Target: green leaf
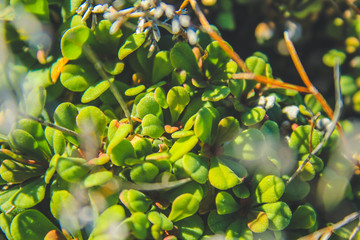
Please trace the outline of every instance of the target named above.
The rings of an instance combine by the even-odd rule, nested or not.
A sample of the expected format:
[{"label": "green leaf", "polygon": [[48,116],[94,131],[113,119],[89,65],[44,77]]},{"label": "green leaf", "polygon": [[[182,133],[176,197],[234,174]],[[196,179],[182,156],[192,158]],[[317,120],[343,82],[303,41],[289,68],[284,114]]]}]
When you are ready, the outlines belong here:
[{"label": "green leaf", "polygon": [[36,117],[40,116],[41,113],[45,105],[46,97],[46,92],[45,88],[41,87],[34,87],[31,91],[26,94],[24,102],[25,104],[25,112],[31,116]]},{"label": "green leaf", "polygon": [[186,72],[190,73],[191,76],[197,78],[201,78],[202,76],[201,71],[199,67],[194,54],[192,51],[191,47],[185,42],[179,42],[171,49],[170,56],[171,62],[173,66],[177,69],[181,69],[186,71]]},{"label": "green leaf", "polygon": [[57,163],[57,168],[56,166],[57,171],[61,177],[62,178],[67,181],[72,183],[81,181],[82,180],[88,175],[89,171],[90,170],[86,160],[82,158],[66,157],[59,157]]},{"label": "green leaf", "polygon": [[217,123],[219,114],[216,109],[215,109],[211,107],[202,107],[197,114],[194,124],[194,130],[195,134],[199,139],[201,141],[204,143],[212,143],[213,139],[213,136],[215,136],[216,132]]},{"label": "green leaf", "polygon": [[10,228],[11,234],[14,240],[33,239],[43,239],[49,231],[54,230],[60,231],[53,223],[39,211],[34,209],[30,209],[23,212],[19,214],[12,220]]},{"label": "green leaf", "polygon": [[141,119],[145,117],[146,115],[151,114],[155,115],[157,117],[161,120],[163,120],[163,113],[161,107],[155,98],[154,93],[150,92],[151,93],[147,93],[143,98],[142,96],[141,100],[137,103],[136,108],[136,116],[140,118]]},{"label": "green leaf", "polygon": [[125,64],[124,63],[120,61],[121,62],[115,62],[109,61],[111,62],[105,62],[104,65],[104,70],[111,74],[112,75],[118,75],[123,72]]},{"label": "green leaf", "polygon": [[[209,70],[210,70],[211,74],[212,75],[216,70],[220,68],[230,60],[230,56],[221,48],[219,42],[215,41],[212,41],[206,48],[206,52],[208,53],[208,57],[205,60],[206,65]],[[230,45],[225,42],[224,42],[226,45],[232,49]]]},{"label": "green leaf", "polygon": [[289,228],[294,229],[309,229],[313,227],[316,223],[317,216],[315,211],[311,206],[307,205],[299,205],[293,214],[289,227]]},{"label": "green leaf", "polygon": [[292,215],[292,213],[289,207],[286,203],[282,202],[276,202],[274,203],[268,203],[263,205],[259,207],[259,211],[260,210],[264,211],[267,215],[269,220],[269,229],[275,231],[280,231],[282,230],[289,225]]},{"label": "green leaf", "polygon": [[147,215],[148,219],[152,224],[157,225],[163,230],[167,230],[168,231],[173,229],[173,223],[162,213],[161,213],[154,211],[150,211]]},{"label": "green leaf", "polygon": [[177,140],[173,145],[169,151],[169,152],[171,155],[170,161],[173,162],[174,162],[183,156],[194,148],[198,142],[198,138],[194,135],[191,136],[185,137],[184,137]]},{"label": "green leaf", "polygon": [[211,159],[211,164],[209,172],[209,181],[211,185],[218,189],[223,190],[229,189],[235,186],[240,183],[241,183],[241,180],[238,175],[235,174],[234,171],[224,164],[219,158],[215,157]]},{"label": "green leaf", "polygon": [[170,74],[173,70],[174,69],[172,65],[171,64],[169,51],[160,51],[155,55],[152,73],[152,83],[156,83],[163,79],[166,76]]},{"label": "green leaf", "polygon": [[217,212],[220,215],[228,214],[233,213],[239,210],[240,208],[240,206],[235,200],[232,196],[232,195],[226,192],[222,191],[216,195],[215,201]]},{"label": "green leaf", "polygon": [[113,173],[110,171],[102,170],[104,171],[100,171],[89,174],[84,180],[84,186],[87,188],[98,186],[102,185],[110,181],[113,177]]},{"label": "green leaf", "polygon": [[232,190],[236,197],[243,199],[248,198],[250,196],[250,192],[248,188],[247,188],[245,184],[239,184],[232,188]]},{"label": "green leaf", "polygon": [[82,55],[83,51],[83,45],[87,43],[91,36],[91,32],[89,28],[81,25],[82,26],[77,26],[70,29],[65,32],[61,39],[61,50],[64,57],[70,60],[74,60],[79,58]]},{"label": "green leaf", "polygon": [[[309,144],[311,133],[310,135],[311,130],[311,126],[307,125],[303,125],[296,128],[292,133],[290,137],[289,147],[294,150],[298,152],[300,154],[306,154],[310,152],[309,148]],[[316,147],[321,141],[323,137],[321,132],[315,129],[314,129],[312,133],[312,149],[315,149]]]},{"label": "green leaf", "polygon": [[158,138],[165,132],[164,127],[162,122],[159,118],[152,114],[149,114],[145,116],[142,121],[142,126],[144,134],[152,138]]},{"label": "green leaf", "polygon": [[211,210],[208,216],[207,221],[208,225],[210,229],[213,233],[224,233],[226,230],[238,217],[236,214],[226,215],[219,215],[216,210]]},{"label": "green leaf", "polygon": [[45,131],[45,135],[48,142],[51,147],[54,151],[55,154],[58,154],[62,155],[65,151],[66,145],[65,137],[63,133],[62,132],[49,127],[46,127]]},{"label": "green leaf", "polygon": [[232,222],[226,230],[225,240],[249,240],[253,239],[253,234],[251,230],[247,227],[245,219],[239,218]]},{"label": "green leaf", "polygon": [[310,190],[310,184],[306,182],[300,180],[296,178],[294,180],[289,183],[286,187],[284,195],[284,199],[285,199],[288,201],[298,201],[302,200],[309,194]]},{"label": "green leaf", "polygon": [[190,97],[188,93],[184,88],[179,86],[174,86],[176,87],[171,88],[168,93],[167,96],[167,101],[169,108],[173,124],[174,123],[178,120],[178,119],[180,115],[183,111],[184,109],[190,101]]},{"label": "green leaf", "polygon": [[130,218],[131,224],[132,233],[135,237],[137,239],[146,239],[148,232],[147,234],[147,229],[148,229],[150,225],[146,215],[144,213],[140,212],[136,212],[132,214]]},{"label": "green leaf", "polygon": [[113,147],[111,152],[110,154],[110,158],[112,163],[117,166],[124,166],[124,161],[128,158],[136,158],[135,150],[133,146],[129,140],[125,139],[122,139],[117,145]]},{"label": "green leaf", "polygon": [[[78,127],[76,125],[76,117],[78,113],[77,109],[72,103],[68,102],[64,102],[59,105],[58,106],[55,110],[54,114],[54,118],[55,124],[66,128],[74,131],[78,131]],[[76,145],[78,145],[78,141],[74,136],[70,135],[68,135],[64,133],[64,137],[65,136],[67,140]]]},{"label": "green leaf", "polygon": [[248,227],[252,232],[259,233],[266,231],[268,227],[269,223],[268,217],[265,212],[259,211],[251,211],[248,217]]},{"label": "green leaf", "polygon": [[168,194],[168,198],[167,199],[171,202],[172,202],[179,196],[186,193],[189,193],[200,202],[203,198],[204,193],[203,189],[201,185],[195,182],[191,181],[191,182],[186,183],[179,187],[175,189],[170,190]]},{"label": "green leaf", "polygon": [[10,226],[12,218],[12,217],[8,215],[3,212],[3,213],[0,214],[0,227],[2,231],[5,235],[6,239],[11,240],[13,240],[13,236],[12,238],[10,231]]},{"label": "green leaf", "polygon": [[198,199],[193,196],[192,194],[187,193],[181,195],[174,200],[171,211],[169,215],[169,220],[175,222],[191,216],[196,213],[199,207],[199,203]]},{"label": "green leaf", "polygon": [[325,54],[323,56],[322,60],[325,65],[329,67],[334,67],[336,63],[342,65],[346,58],[346,54],[344,52],[336,50],[337,49],[331,49]]},{"label": "green leaf", "polygon": [[144,33],[140,33],[138,34],[134,33],[127,38],[124,44],[125,45],[122,45],[118,52],[118,57],[121,61],[122,60],[130,54],[135,51],[145,42],[146,38],[146,34]]},{"label": "green leaf", "polygon": [[22,163],[9,160],[3,160],[3,161],[0,167],[0,175],[2,179],[9,183],[20,183],[29,179],[36,176],[43,174],[41,167],[34,165],[30,165],[22,164]]},{"label": "green leaf", "polygon": [[256,201],[258,203],[264,203],[275,202],[280,199],[283,194],[285,190],[285,185],[282,179],[278,177],[273,175],[270,175],[263,178],[258,185],[255,191]]},{"label": "green leaf", "polygon": [[201,97],[202,101],[219,101],[226,98],[230,93],[230,89],[226,86],[221,86],[209,85],[205,90]]},{"label": "green leaf", "polygon": [[178,235],[181,239],[192,240],[198,240],[202,235],[204,231],[204,224],[202,219],[198,214],[191,216],[181,220],[176,223],[179,232]]},{"label": "green leaf", "polygon": [[342,75],[340,79],[340,84],[341,90],[343,95],[348,96],[352,96],[358,89],[358,88],[355,81],[353,77],[346,75]]},{"label": "green leaf", "polygon": [[240,132],[240,125],[238,121],[238,120],[231,116],[224,118],[219,122],[217,130],[215,145],[221,145],[225,143],[226,142],[233,140]]},{"label": "green leaf", "polygon": [[88,151],[91,151],[90,148],[97,148],[101,145],[105,130],[106,126],[106,118],[103,112],[99,108],[92,106],[88,106],[81,109],[76,119],[76,122],[82,135],[86,140],[87,144],[90,145]]},{"label": "green leaf", "polygon": [[240,98],[243,91],[244,91],[246,84],[245,80],[236,80],[230,79],[228,83],[228,86],[230,90],[232,95],[234,95],[235,98]]},{"label": "green leaf", "polygon": [[131,143],[133,144],[136,155],[139,158],[147,155],[152,153],[152,146],[151,142],[148,138],[136,137],[132,139]]},{"label": "green leaf", "polygon": [[140,85],[133,87],[126,90],[124,94],[127,96],[135,96],[144,91],[146,87],[144,86],[146,85]]},{"label": "green leaf", "polygon": [[208,178],[208,169],[209,171],[208,163],[204,158],[193,153],[188,153],[184,155],[183,160],[183,165],[184,169],[191,178],[197,182],[201,184],[205,184]]},{"label": "green leaf", "polygon": [[[307,162],[301,171],[298,175],[299,179],[303,181],[311,181],[315,176],[316,172],[313,166],[310,162]],[[303,161],[298,161],[298,167],[300,167],[303,163]]]},{"label": "green leaf", "polygon": [[69,64],[65,65],[62,71],[60,76],[60,80],[63,86],[69,90],[75,92],[82,92],[84,91],[97,80],[98,76],[96,72],[90,67],[86,65],[80,64]]},{"label": "green leaf", "polygon": [[32,181],[28,183],[22,187],[20,189],[10,200],[11,203],[15,206],[19,208],[30,208],[34,206],[43,200],[45,196],[46,184],[43,178],[39,178]]},{"label": "green leaf", "polygon": [[157,167],[153,164],[148,162],[144,162],[144,163],[137,165],[132,168],[130,172],[130,177],[132,181],[137,182],[153,182],[159,171],[158,167]]},{"label": "green leaf", "polygon": [[132,130],[132,128],[130,124],[123,124],[114,128],[117,129],[114,134],[113,132],[111,135],[111,131],[108,131],[108,140],[110,141],[108,146],[107,149],[107,154],[109,155],[111,154],[114,147],[120,144],[120,143],[124,138],[128,136],[128,135]]},{"label": "green leaf", "polygon": [[[110,84],[108,80],[103,80],[95,85],[89,86],[83,94],[81,98],[81,102],[83,103],[87,103],[92,101],[96,99],[101,96],[104,92],[108,90],[110,86]],[[109,80],[112,81],[113,79]]]},{"label": "green leaf", "polygon": [[29,1],[23,0],[11,0],[10,2],[12,6],[18,7],[20,6],[25,8],[26,12],[28,12],[35,15],[36,16],[40,19],[44,21],[49,21],[49,10],[48,1],[44,0]]},{"label": "green leaf", "polygon": [[264,148],[266,145],[265,138],[261,131],[257,129],[251,128],[243,131],[232,141],[225,145],[224,146],[224,151],[223,155],[227,155],[239,159],[249,161],[253,161],[259,159],[263,157],[265,153]]},{"label": "green leaf", "polygon": [[163,88],[159,87],[157,87],[154,92],[155,99],[163,109],[167,109],[168,108],[168,104],[166,98],[165,92]]},{"label": "green leaf", "polygon": [[[88,240],[114,239],[114,235],[112,234],[117,234],[121,235],[125,234],[126,228],[121,228],[121,224],[122,222],[125,218],[126,217],[124,208],[122,206],[118,205],[113,205],[105,210],[98,218],[95,224],[95,226]],[[112,231],[116,229],[115,233]]]},{"label": "green leaf", "polygon": [[135,212],[146,212],[149,208],[152,202],[151,199],[141,192],[140,192],[136,190],[131,189],[127,190],[123,190],[120,195],[120,199],[123,204],[128,208],[130,212],[134,213]]},{"label": "green leaf", "polygon": [[260,122],[264,119],[266,111],[261,107],[256,107],[251,109],[250,109],[242,114],[241,116],[241,120],[244,125],[246,126],[250,126],[256,124]]}]

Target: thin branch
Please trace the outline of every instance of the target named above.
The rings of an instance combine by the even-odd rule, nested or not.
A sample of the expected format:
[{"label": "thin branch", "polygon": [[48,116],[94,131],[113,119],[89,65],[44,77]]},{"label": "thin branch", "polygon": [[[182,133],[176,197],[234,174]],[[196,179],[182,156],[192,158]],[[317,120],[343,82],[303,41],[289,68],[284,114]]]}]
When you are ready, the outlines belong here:
[{"label": "thin branch", "polygon": [[261,83],[266,84],[270,84],[279,87],[289,89],[296,90],[300,92],[306,93],[310,93],[310,92],[307,88],[300,86],[295,85],[287,83],[285,83],[281,81],[269,78],[259,75],[257,75],[253,73],[238,73],[232,75],[232,79],[240,79],[251,80],[255,80]]},{"label": "thin branch", "polygon": [[315,149],[313,149],[307,158],[298,168],[295,172],[289,179],[286,183],[287,186],[302,170],[305,166],[310,160],[312,156],[316,154],[324,145],[331,135],[335,129],[340,118],[342,107],[343,109],[343,103],[341,90],[340,83],[340,68],[338,64],[337,64],[334,69],[335,92],[336,103],[335,106],[334,116],[330,123],[326,128],[326,132],[321,142],[317,145]]},{"label": "thin branch", "polygon": [[303,237],[302,237],[297,240],[311,240],[318,239],[323,236],[325,235],[326,237],[329,233],[331,235],[332,232],[348,224],[358,218],[360,214],[358,213],[360,212],[354,212],[345,217],[344,219],[332,225],[321,229],[313,233]]},{"label": "thin branch", "polygon": [[78,138],[80,137],[79,134],[74,131],[61,126],[56,125],[52,123],[34,117],[24,113],[19,113],[19,115],[23,116],[25,118],[30,119],[41,124],[41,125],[53,128],[54,129],[58,130],[66,134],[74,136]]},{"label": "thin branch", "polygon": [[350,237],[349,235],[349,240],[353,240],[359,231],[360,229],[360,219],[359,222],[357,226],[355,227],[351,233]]},{"label": "thin branch", "polygon": [[133,127],[133,125],[131,119],[131,115],[129,110],[127,107],[126,103],[119,92],[115,85],[110,81],[110,78],[104,69],[103,64],[96,55],[89,45],[85,44],[84,43],[83,49],[84,54],[87,56],[91,63],[93,63],[95,68],[101,77],[102,79],[107,80],[110,85],[110,89],[117,101],[120,105],[126,116],[128,120],[130,125]]}]

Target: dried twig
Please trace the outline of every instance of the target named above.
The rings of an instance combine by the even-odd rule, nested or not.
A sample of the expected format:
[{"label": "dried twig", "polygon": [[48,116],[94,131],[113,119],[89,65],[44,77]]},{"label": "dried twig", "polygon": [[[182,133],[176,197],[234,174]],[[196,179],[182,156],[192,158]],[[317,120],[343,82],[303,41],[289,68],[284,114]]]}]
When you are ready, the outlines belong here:
[{"label": "dried twig", "polygon": [[331,236],[332,232],[348,224],[358,218],[360,214],[358,213],[360,212],[354,212],[345,217],[344,219],[332,225],[321,229],[309,235],[300,238],[297,240],[313,240],[321,238],[322,239],[326,239]]}]

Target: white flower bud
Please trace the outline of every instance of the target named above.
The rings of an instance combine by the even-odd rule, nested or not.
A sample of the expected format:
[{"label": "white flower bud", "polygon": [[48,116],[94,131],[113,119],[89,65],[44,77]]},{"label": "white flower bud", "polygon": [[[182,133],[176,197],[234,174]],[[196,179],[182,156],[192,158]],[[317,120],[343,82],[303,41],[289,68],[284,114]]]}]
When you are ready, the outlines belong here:
[{"label": "white flower bud", "polygon": [[186,28],[190,26],[191,17],[188,15],[180,15],[179,18],[180,24],[184,27]]},{"label": "white flower bud", "polygon": [[194,29],[190,28],[188,28],[187,31],[187,37],[190,45],[194,45],[196,44],[198,40],[197,35]]},{"label": "white flower bud", "polygon": [[287,106],[282,109],[282,113],[286,114],[288,119],[291,121],[295,121],[299,112],[299,107],[294,105],[292,106]]}]

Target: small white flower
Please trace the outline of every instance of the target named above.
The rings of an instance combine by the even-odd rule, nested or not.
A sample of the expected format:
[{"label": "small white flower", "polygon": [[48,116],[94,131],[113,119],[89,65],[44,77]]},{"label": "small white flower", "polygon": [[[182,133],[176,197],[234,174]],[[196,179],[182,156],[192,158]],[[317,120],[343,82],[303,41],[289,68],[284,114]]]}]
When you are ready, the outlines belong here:
[{"label": "small white flower", "polygon": [[108,7],[108,4],[100,5],[101,4],[97,5],[93,8],[92,12],[95,13],[102,13],[106,11]]},{"label": "small white flower", "polygon": [[135,34],[138,34],[142,32],[143,32],[144,28],[143,27],[146,21],[147,20],[143,17],[139,18],[137,27],[135,32],[137,33]]},{"label": "small white flower", "polygon": [[262,107],[264,107],[266,103],[266,98],[263,96],[261,96],[258,101],[258,105]]},{"label": "small white flower", "polygon": [[122,19],[119,19],[114,22],[113,23],[110,28],[109,31],[110,34],[112,35],[116,33],[119,29],[121,26],[123,22]]},{"label": "small white flower", "polygon": [[282,113],[286,114],[288,119],[291,121],[295,121],[297,118],[297,116],[299,112],[299,107],[294,105],[292,106],[287,106],[282,109]]},{"label": "small white flower", "polygon": [[319,119],[316,123],[316,127],[320,130],[326,130],[329,125],[330,125],[331,121],[329,118],[321,118],[323,119]]},{"label": "small white flower", "polygon": [[163,15],[164,11],[161,6],[159,6],[155,8],[154,14],[154,18],[158,19]]},{"label": "small white flower", "polygon": [[174,6],[170,5],[166,5],[165,13],[167,17],[167,18],[171,19],[173,18],[175,14],[175,10]]},{"label": "small white flower", "polygon": [[171,27],[172,25],[172,33],[175,34],[179,33],[181,28],[181,26],[179,20],[177,16],[175,16],[172,20]]},{"label": "small white flower", "polygon": [[180,15],[179,18],[180,24],[184,27],[186,28],[190,26],[191,17],[188,15]]},{"label": "small white flower", "polygon": [[188,28],[187,31],[187,37],[190,45],[194,45],[196,44],[198,40],[197,35],[194,29],[190,28]]},{"label": "small white flower", "polygon": [[266,99],[265,109],[267,110],[271,108],[275,105],[276,100],[275,96],[271,95],[269,96],[267,96]]}]

